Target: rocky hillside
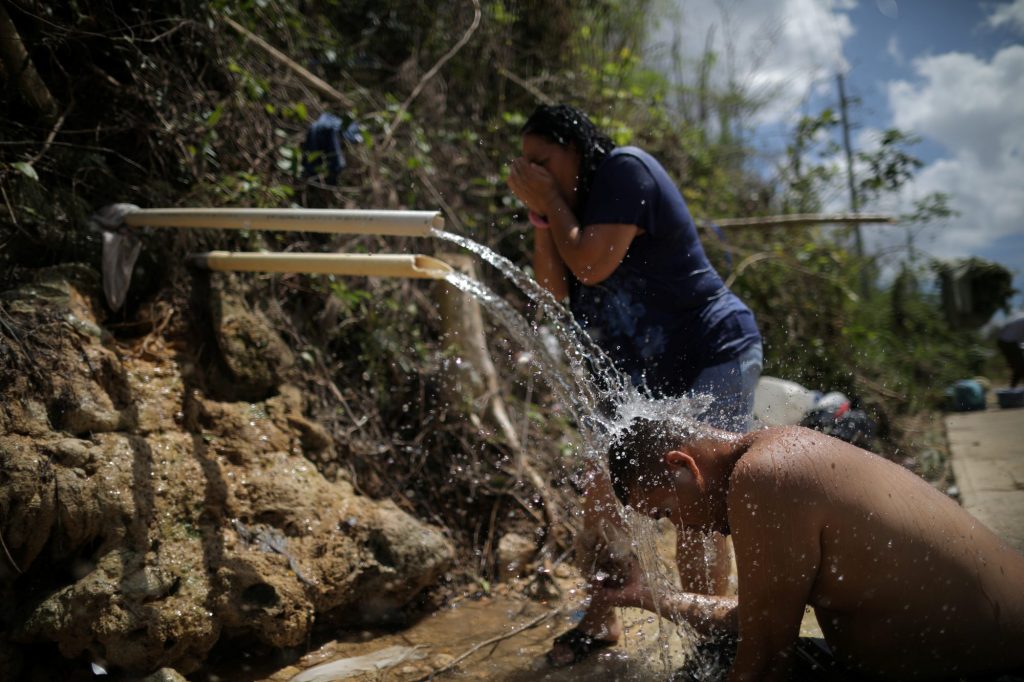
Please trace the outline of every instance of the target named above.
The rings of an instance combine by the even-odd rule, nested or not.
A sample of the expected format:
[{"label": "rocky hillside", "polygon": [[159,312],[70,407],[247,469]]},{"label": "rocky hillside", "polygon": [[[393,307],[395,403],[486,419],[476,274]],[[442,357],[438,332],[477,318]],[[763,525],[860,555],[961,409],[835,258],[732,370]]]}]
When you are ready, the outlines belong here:
[{"label": "rocky hillside", "polygon": [[394,622],[422,589],[434,583],[454,559],[453,547],[440,530],[415,519],[389,502],[358,496],[341,468],[332,481],[319,472],[315,462],[335,460],[334,441],[321,426],[307,418],[304,392],[284,379],[292,356],[267,322],[219,278],[210,283],[192,321],[187,310],[164,307],[160,326],[126,344],[115,339],[105,324],[97,272],[72,265],[37,270],[29,282],[2,294],[0,361],[0,535],[4,544],[0,564],[0,679],[15,680],[39,664],[20,659],[25,644],[55,642],[63,655],[138,674],[168,665],[183,673],[196,669],[219,639],[245,638],[278,648],[302,643],[319,622],[351,626]]},{"label": "rocky hillside", "polygon": [[[183,672],[198,668],[218,642],[290,648],[322,625],[356,626],[396,620],[428,599],[489,591],[508,569],[500,548],[517,536],[542,588],[551,567],[571,555],[576,493],[570,473],[578,453],[575,426],[514,340],[489,317],[476,326],[492,377],[484,382],[426,286],[403,279],[196,275],[183,266],[189,254],[211,250],[434,254],[439,242],[416,239],[235,230],[137,230],[143,244],[125,304],[114,311],[100,297],[102,237],[87,218],[113,201],[160,207],[440,209],[449,229],[528,267],[533,234],[503,179],[519,149],[518,130],[538,102],[567,101],[589,111],[619,144],[638,144],[663,161],[698,219],[816,211],[829,169],[808,165],[816,135],[833,117],[803,120],[793,133],[788,171],[765,179],[762,149],[744,133],[761,100],[732,86],[720,91],[701,74],[719,57],[711,52],[672,77],[647,67],[643,52],[661,4],[650,0],[431,0],[344,0],[168,0],[160,2],[5,0],[0,5],[0,404],[0,679],[61,680],[66,656],[82,672],[92,663],[133,676],[167,666]],[[973,339],[948,329],[924,283],[908,271],[864,300],[855,293],[868,267],[840,241],[811,227],[797,230],[737,230],[704,241],[732,288],[753,308],[766,341],[766,373],[861,398],[883,424],[926,403],[932,388],[971,374]],[[332,178],[308,167],[320,152],[303,150],[312,125],[327,113],[359,129],[340,144],[347,165]],[[481,267],[474,275],[529,319],[536,318],[527,300],[493,268]],[[892,423],[883,445],[901,458],[920,448],[922,430]],[[949,474],[938,454],[922,469],[936,478]],[[487,419],[500,398],[504,428]]]}]

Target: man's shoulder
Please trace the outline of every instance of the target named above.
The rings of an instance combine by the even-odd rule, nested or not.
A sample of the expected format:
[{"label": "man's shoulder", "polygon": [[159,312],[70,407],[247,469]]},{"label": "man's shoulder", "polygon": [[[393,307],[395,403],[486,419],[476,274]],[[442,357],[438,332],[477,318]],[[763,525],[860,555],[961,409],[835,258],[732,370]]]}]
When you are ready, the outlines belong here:
[{"label": "man's shoulder", "polygon": [[809,467],[814,458],[812,453],[819,453],[829,448],[836,441],[819,432],[799,426],[781,426],[768,428],[748,434],[748,445],[746,450],[738,460],[734,472],[734,480],[751,479],[758,481],[770,476],[775,480],[790,480]]},{"label": "man's shoulder", "polygon": [[765,452],[791,449],[795,446],[801,446],[810,443],[817,443],[824,434],[801,426],[787,426],[775,426],[758,429],[747,434],[748,446],[741,459],[754,458]]},{"label": "man's shoulder", "polygon": [[829,447],[831,439],[818,432],[800,427],[775,427],[750,434],[749,447],[737,461],[729,480],[728,495],[731,523],[739,523],[738,519],[746,517],[748,510],[762,510],[765,519],[783,517],[812,524],[816,523],[822,508],[823,494],[822,478],[830,475],[828,461],[831,451]]}]

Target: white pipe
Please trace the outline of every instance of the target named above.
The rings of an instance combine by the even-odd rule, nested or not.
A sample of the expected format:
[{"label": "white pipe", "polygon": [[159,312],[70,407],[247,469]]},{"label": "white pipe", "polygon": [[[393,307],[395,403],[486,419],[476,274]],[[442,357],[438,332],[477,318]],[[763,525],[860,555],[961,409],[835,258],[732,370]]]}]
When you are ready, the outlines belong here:
[{"label": "white pipe", "polygon": [[403,236],[429,236],[431,228],[444,229],[444,217],[437,211],[342,210],[336,209],[175,208],[165,209],[141,209],[128,213],[124,218],[125,224],[135,227],[146,226],[154,227],[247,229]]},{"label": "white pipe", "polygon": [[371,254],[254,253],[244,252],[212,251],[207,253],[190,255],[187,260],[192,265],[218,271],[232,271],[325,274],[356,276],[400,277],[426,279],[444,279],[452,270],[451,266],[440,260],[426,255]]}]

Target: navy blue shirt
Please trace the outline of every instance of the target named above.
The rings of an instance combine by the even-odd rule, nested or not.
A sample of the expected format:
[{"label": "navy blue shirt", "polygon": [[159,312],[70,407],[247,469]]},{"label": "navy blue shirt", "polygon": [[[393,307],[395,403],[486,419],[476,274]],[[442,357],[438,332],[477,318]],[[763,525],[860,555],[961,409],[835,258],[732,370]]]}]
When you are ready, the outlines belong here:
[{"label": "navy blue shirt", "polygon": [[677,187],[657,160],[635,146],[615,148],[597,169],[582,217],[581,226],[604,224],[632,224],[644,232],[633,239],[621,264],[608,278],[594,286],[584,285],[570,275],[570,308],[583,327],[637,386],[642,382],[657,395],[679,395],[687,391],[702,370],[731,360],[761,338],[752,313],[725,285],[706,257],[691,215]]}]

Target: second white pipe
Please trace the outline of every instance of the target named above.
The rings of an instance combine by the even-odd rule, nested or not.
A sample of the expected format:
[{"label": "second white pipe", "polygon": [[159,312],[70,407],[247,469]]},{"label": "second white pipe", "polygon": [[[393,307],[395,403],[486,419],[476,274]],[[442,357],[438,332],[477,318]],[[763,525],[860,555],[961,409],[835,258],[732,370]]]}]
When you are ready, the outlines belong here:
[{"label": "second white pipe", "polygon": [[212,251],[207,253],[190,255],[189,260],[192,264],[212,270],[231,271],[324,274],[359,276],[400,277],[426,279],[444,279],[452,270],[451,266],[440,260],[426,255],[378,254],[353,254],[263,253]]}]

